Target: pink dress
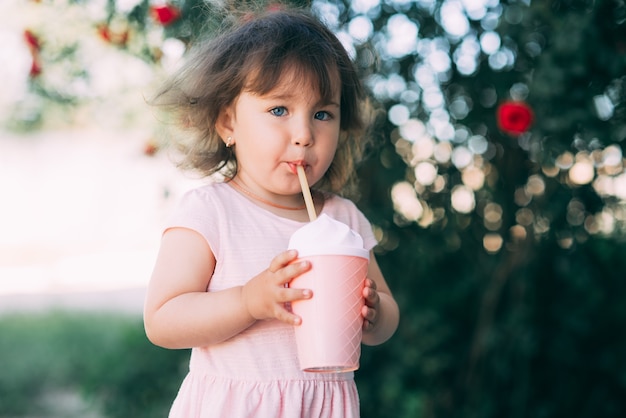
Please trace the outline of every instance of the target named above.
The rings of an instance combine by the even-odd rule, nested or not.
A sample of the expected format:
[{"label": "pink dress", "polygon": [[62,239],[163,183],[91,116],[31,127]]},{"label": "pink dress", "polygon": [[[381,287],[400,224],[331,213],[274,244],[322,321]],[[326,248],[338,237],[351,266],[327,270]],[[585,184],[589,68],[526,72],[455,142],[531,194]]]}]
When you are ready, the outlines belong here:
[{"label": "pink dress", "polygon": [[[359,416],[359,400],[353,373],[320,374],[300,371],[298,363],[293,327],[276,320],[266,320],[257,322],[241,333],[219,344],[192,349],[189,372],[182,384],[170,412],[170,418],[242,418],[247,417],[288,418],[301,417],[350,418]],[[217,260],[216,266],[207,291],[215,291],[241,285],[269,266],[271,260],[279,253],[286,250],[290,235],[305,223],[283,218],[255,205],[227,184],[219,183],[200,187],[185,194],[179,206],[168,223],[168,227],[183,227],[193,229],[205,237]],[[376,243],[370,224],[351,201],[332,195],[324,204],[323,213],[347,224],[361,234],[367,249],[371,249]]]}]

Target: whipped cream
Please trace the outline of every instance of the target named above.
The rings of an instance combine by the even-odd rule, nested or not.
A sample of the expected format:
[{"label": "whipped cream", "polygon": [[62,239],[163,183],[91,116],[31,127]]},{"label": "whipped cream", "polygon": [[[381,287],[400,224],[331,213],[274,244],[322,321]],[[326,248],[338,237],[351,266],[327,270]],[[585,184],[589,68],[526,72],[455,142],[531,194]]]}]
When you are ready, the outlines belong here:
[{"label": "whipped cream", "polygon": [[288,249],[297,249],[299,257],[303,257],[315,255],[347,255],[356,256],[369,259],[369,252],[363,247],[363,240],[361,236],[347,225],[331,218],[327,214],[322,214],[315,220],[296,230],[290,239]]}]

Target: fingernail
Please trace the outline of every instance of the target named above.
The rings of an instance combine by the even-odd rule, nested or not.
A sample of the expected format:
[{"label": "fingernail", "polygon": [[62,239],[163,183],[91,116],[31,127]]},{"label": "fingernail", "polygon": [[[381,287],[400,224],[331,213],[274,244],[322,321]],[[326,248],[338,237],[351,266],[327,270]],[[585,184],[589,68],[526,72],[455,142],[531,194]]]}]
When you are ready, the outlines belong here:
[{"label": "fingernail", "polygon": [[307,289],[306,289],[304,290],[303,291],[303,296],[309,298],[307,297],[311,297],[312,293],[311,290]]}]

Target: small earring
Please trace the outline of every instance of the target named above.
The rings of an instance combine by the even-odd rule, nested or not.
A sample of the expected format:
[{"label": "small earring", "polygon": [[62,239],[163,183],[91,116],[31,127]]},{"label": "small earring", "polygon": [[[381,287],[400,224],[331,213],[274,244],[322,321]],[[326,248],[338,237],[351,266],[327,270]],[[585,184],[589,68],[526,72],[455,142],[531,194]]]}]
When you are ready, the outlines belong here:
[{"label": "small earring", "polygon": [[226,144],[225,144],[227,148],[230,148],[233,144],[233,139],[230,135],[228,138],[227,136]]}]

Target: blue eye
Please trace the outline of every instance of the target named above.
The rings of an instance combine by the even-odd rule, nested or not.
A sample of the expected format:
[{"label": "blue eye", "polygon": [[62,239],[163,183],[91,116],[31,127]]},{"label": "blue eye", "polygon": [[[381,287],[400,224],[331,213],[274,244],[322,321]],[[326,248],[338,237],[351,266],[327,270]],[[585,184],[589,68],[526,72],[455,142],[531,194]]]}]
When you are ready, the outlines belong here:
[{"label": "blue eye", "polygon": [[332,115],[329,113],[325,111],[320,111],[315,113],[314,118],[318,120],[328,120],[332,118]]},{"label": "blue eye", "polygon": [[286,109],[285,107],[279,106],[280,107],[276,107],[270,110],[270,113],[275,116],[284,116],[286,113]]}]

